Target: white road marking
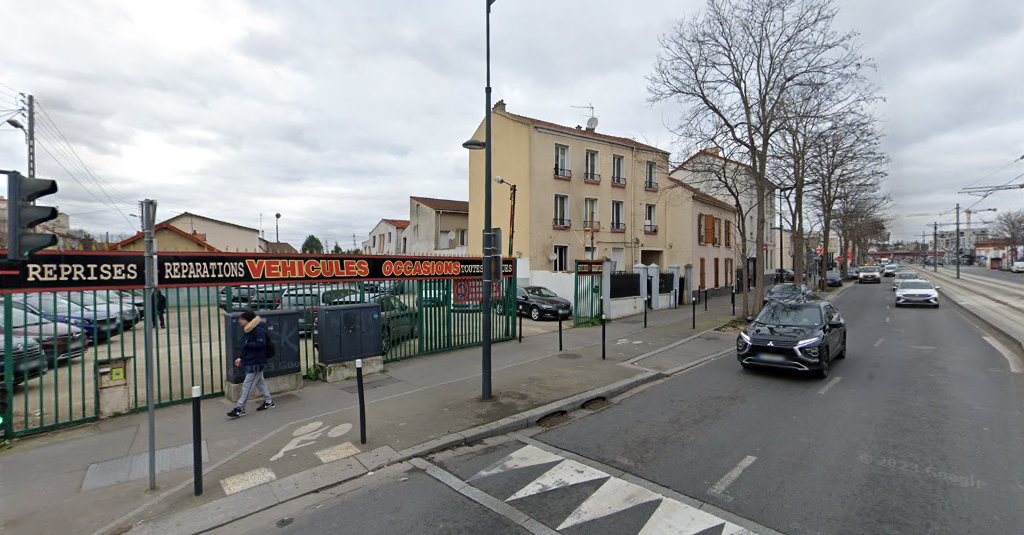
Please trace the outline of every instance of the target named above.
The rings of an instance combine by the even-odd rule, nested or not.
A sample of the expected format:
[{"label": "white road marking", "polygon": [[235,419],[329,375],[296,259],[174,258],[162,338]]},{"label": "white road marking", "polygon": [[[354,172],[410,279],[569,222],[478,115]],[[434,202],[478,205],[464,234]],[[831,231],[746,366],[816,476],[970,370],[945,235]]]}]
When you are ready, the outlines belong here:
[{"label": "white road marking", "polygon": [[315,454],[324,464],[359,454],[361,451],[350,442],[344,442],[344,443],[317,451]]},{"label": "white road marking", "polygon": [[841,380],[841,376],[836,376],[820,389],[818,390],[818,394],[824,395],[825,393]]},{"label": "white road marking", "polygon": [[1020,373],[1024,372],[1024,363],[1021,362],[1020,358],[998,341],[989,336],[983,336],[983,339],[995,348],[1008,361],[1011,373]]},{"label": "white road marking", "polygon": [[730,485],[739,477],[746,468],[756,461],[756,457],[748,455],[742,460],[730,471],[712,486],[707,492],[731,502],[731,498],[725,492]]},{"label": "white road marking", "polygon": [[874,343],[874,347],[879,347],[884,342],[885,338],[883,337],[884,338],[880,338]]},{"label": "white road marking", "polygon": [[556,489],[611,476],[605,473],[572,460],[566,460],[553,467],[542,475],[509,497],[506,501],[515,500]]},{"label": "white road marking", "polygon": [[673,500],[664,499],[642,528],[638,535],[677,535],[683,533],[699,533],[706,529],[723,525],[723,520],[689,506]]},{"label": "white road marking", "polygon": [[651,491],[637,485],[615,478],[611,478],[574,510],[555,530],[560,531],[569,527],[616,513],[644,503],[660,500],[661,496]]},{"label": "white road marking", "polygon": [[226,495],[231,495],[267,483],[271,482],[277,479],[276,475],[271,469],[264,467],[260,467],[256,469],[231,476],[220,480],[220,484]]},{"label": "white road marking", "polygon": [[552,462],[560,461],[562,458],[553,454],[531,445],[527,445],[473,476],[469,481],[515,469]]},{"label": "white road marking", "polygon": [[888,315],[885,319],[886,324],[887,323],[890,323],[891,318]]},{"label": "white road marking", "polygon": [[331,438],[336,438],[342,436],[347,433],[353,428],[352,424],[348,423],[343,423],[333,428],[328,431],[327,436]]}]

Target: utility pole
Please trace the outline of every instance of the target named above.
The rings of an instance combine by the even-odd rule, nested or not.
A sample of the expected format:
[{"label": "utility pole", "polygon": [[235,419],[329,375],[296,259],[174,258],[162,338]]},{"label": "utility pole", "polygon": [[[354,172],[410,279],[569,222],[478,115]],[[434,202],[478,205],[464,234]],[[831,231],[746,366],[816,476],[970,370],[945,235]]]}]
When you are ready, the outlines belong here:
[{"label": "utility pole", "polygon": [[27,100],[27,129],[28,161],[28,178],[35,178],[36,174],[35,147],[35,103],[33,95],[28,95]]},{"label": "utility pole", "polygon": [[153,355],[155,315],[155,299],[156,275],[154,239],[154,223],[156,215],[156,202],[147,198],[140,203],[141,208],[145,250],[144,263],[144,354],[148,433],[148,460],[149,490],[156,490],[155,426],[155,401],[153,396],[154,384],[154,360]]},{"label": "utility pole", "polygon": [[960,204],[956,203],[956,236],[955,241],[956,245],[955,249],[956,259],[956,278],[960,280],[961,261],[960,244],[961,246],[960,233]]},{"label": "utility pole", "polygon": [[937,221],[933,225],[933,272],[937,272],[937,261],[938,257],[937,238]]}]

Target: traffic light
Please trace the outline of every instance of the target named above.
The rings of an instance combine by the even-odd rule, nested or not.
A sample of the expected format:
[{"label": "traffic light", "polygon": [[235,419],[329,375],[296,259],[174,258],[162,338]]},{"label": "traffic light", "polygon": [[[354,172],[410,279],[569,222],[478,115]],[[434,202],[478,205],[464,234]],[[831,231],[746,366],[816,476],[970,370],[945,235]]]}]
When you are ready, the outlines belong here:
[{"label": "traffic light", "polygon": [[58,192],[57,182],[53,180],[26,177],[15,171],[6,172],[8,188],[8,258],[14,260],[21,259],[41,249],[56,245],[58,241],[56,235],[30,232],[32,228],[44,222],[58,218],[58,211],[55,207],[39,206],[32,204],[38,198]]}]

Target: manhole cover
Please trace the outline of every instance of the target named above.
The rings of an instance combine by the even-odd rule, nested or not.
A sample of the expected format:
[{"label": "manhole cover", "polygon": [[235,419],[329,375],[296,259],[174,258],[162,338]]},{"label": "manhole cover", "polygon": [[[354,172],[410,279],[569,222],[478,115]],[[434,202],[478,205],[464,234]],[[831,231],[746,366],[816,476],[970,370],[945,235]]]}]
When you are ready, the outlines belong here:
[{"label": "manhole cover", "polygon": [[588,410],[595,411],[607,407],[611,403],[604,397],[598,397],[587,401],[583,403],[581,407]]},{"label": "manhole cover", "polygon": [[558,358],[568,360],[573,360],[582,358],[582,354],[568,353],[563,353],[558,355]]},{"label": "manhole cover", "polygon": [[551,428],[571,420],[571,418],[566,411],[558,411],[544,416],[537,421],[537,425],[546,428]]}]

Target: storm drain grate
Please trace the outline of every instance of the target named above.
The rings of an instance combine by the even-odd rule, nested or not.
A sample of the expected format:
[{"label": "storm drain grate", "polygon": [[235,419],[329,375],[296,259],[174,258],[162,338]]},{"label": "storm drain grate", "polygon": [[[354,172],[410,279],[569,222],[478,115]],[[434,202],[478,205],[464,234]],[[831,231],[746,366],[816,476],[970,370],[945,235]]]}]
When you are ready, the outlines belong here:
[{"label": "storm drain grate", "polygon": [[611,404],[605,397],[596,397],[585,402],[580,406],[584,409],[594,411],[599,410]]},{"label": "storm drain grate", "polygon": [[537,425],[546,428],[551,428],[567,422],[571,420],[571,418],[566,411],[562,410],[551,413],[542,417],[537,421]]}]

